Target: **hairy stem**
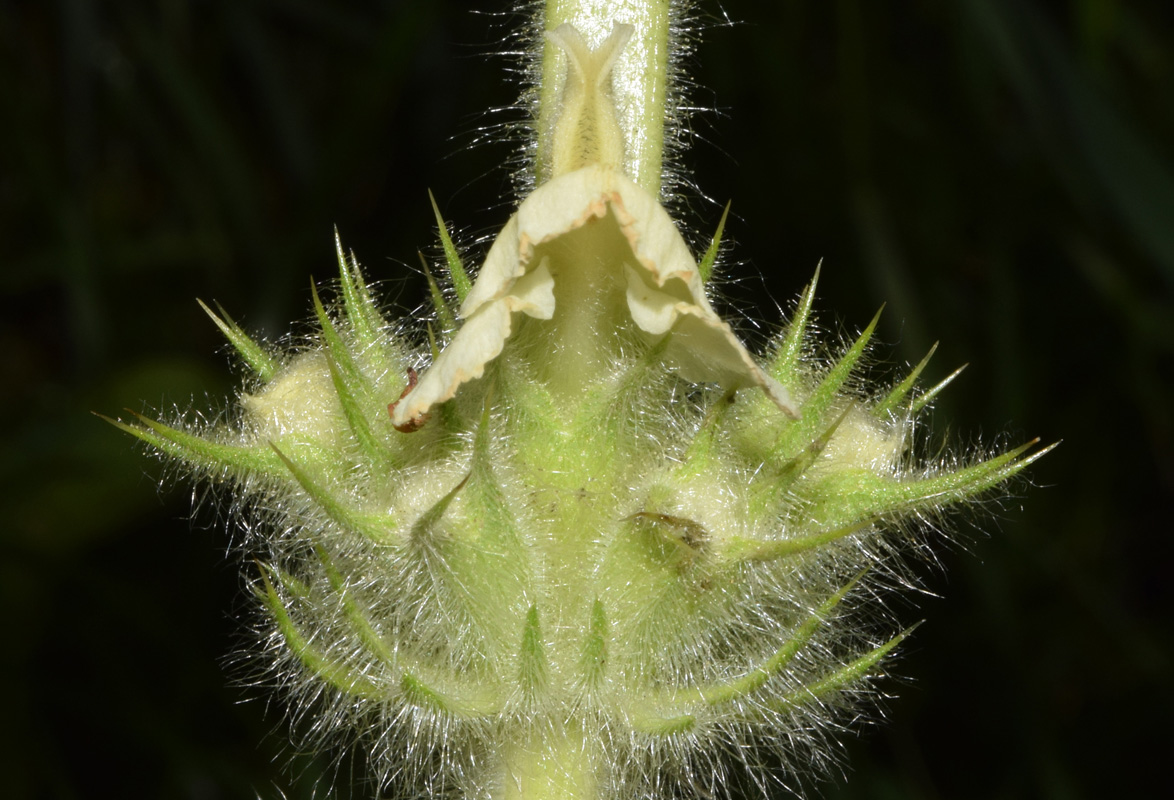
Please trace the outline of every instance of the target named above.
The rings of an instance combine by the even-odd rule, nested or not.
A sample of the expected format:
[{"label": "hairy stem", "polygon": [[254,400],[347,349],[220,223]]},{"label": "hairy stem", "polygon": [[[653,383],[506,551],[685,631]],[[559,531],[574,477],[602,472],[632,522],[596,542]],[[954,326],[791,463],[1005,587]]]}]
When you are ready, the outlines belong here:
[{"label": "hairy stem", "polygon": [[548,727],[536,725],[525,742],[510,749],[506,759],[504,779],[499,800],[593,800],[597,795],[593,754],[591,746],[581,729],[573,723],[565,724],[557,722]]}]

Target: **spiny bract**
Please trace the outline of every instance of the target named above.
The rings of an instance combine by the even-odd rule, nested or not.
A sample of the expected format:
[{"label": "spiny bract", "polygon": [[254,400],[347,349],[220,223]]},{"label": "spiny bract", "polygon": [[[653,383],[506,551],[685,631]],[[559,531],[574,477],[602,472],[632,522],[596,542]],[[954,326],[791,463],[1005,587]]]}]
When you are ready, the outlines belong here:
[{"label": "spiny bract", "polygon": [[[622,265],[640,265],[640,246],[626,238],[618,195],[611,206],[546,239],[532,256],[553,274],[554,310],[546,317],[512,311],[499,353],[484,357],[479,380],[467,369],[449,397],[397,431],[394,412],[443,344],[460,339],[453,307],[433,282],[437,340],[421,350],[381,316],[353,261],[339,252],[341,301],[330,310],[314,295],[318,346],[288,356],[255,344],[227,315],[210,314],[257,378],[231,423],[196,433],[143,418],[122,428],[212,480],[231,483],[249,516],[261,573],[254,586],[272,625],[263,656],[298,714],[310,712],[312,733],[367,741],[382,782],[475,797],[651,797],[674,792],[724,792],[726,755],[757,761],[753,747],[823,758],[821,741],[907,631],[876,640],[875,591],[895,574],[890,558],[915,522],[994,487],[1035,459],[1021,448],[963,466],[925,466],[910,456],[913,419],[942,385],[919,395],[913,385],[925,362],[889,391],[873,394],[853,381],[876,321],[830,365],[813,360],[808,335],[814,280],[761,370],[796,406],[789,415],[772,395],[726,369],[727,380],[690,380],[673,346],[692,341],[678,327],[654,336],[636,322]],[[588,346],[570,344],[557,334],[585,313],[594,333]],[[464,300],[472,290],[455,253],[449,262],[451,293]]]}]

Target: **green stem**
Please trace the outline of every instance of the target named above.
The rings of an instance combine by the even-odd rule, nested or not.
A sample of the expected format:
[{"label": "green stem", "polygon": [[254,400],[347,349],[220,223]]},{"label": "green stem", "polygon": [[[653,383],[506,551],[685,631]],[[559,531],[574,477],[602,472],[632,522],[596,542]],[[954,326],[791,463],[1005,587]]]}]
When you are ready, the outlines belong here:
[{"label": "green stem", "polygon": [[[633,25],[634,33],[612,70],[612,94],[618,114],[625,144],[624,172],[639,185],[654,195],[659,193],[661,183],[665,117],[668,95],[670,0],[547,0],[543,25],[547,32],[564,23],[573,24],[592,47],[598,46],[611,32],[614,22]],[[549,40],[544,45],[538,117],[539,157],[536,167],[537,184],[543,183],[551,177],[549,140],[559,113],[568,60],[561,49]]]},{"label": "green stem", "polygon": [[501,800],[594,800],[598,793],[595,776],[594,750],[579,727],[570,722],[565,728],[561,722],[554,722],[549,726],[535,725],[527,741],[507,751]]}]

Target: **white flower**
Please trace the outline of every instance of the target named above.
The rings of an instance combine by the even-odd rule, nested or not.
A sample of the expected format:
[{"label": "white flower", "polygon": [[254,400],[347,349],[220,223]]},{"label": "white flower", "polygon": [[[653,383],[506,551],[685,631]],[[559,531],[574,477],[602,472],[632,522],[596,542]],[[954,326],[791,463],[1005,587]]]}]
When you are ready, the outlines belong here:
[{"label": "white flower", "polygon": [[[394,405],[393,420],[399,430],[412,429],[437,404],[452,398],[463,383],[481,376],[487,363],[498,356],[516,327],[516,314],[553,322],[560,316],[569,322],[562,331],[553,323],[550,347],[566,346],[570,338],[576,350],[566,356],[579,361],[569,366],[584,380],[607,368],[595,362],[608,354],[583,349],[586,341],[614,336],[614,332],[586,328],[613,315],[606,306],[622,304],[637,328],[651,338],[668,337],[663,357],[689,381],[717,383],[730,388],[753,385],[762,388],[786,415],[798,417],[787,390],[763,372],[730,328],[714,311],[706,297],[696,261],[666,211],[654,197],[612,167],[595,164],[556,177],[532,193],[520,206],[493,243],[477,280],[459,311],[465,321],[451,342],[410,392]],[[586,285],[599,296],[591,298],[558,291],[561,284]],[[593,228],[571,248],[560,246],[572,233]],[[556,298],[562,293],[575,308],[564,309]]]}]

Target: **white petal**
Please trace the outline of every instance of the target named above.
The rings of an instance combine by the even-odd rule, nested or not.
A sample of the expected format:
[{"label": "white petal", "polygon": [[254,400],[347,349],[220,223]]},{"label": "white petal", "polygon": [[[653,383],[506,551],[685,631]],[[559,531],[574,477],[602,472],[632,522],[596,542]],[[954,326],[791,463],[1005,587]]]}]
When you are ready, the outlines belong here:
[{"label": "white petal", "polygon": [[669,330],[687,304],[663,291],[648,286],[633,267],[625,265],[625,272],[627,280],[627,298],[628,306],[634,322],[643,330],[652,334],[662,334]]},{"label": "white petal", "polygon": [[414,388],[391,406],[392,423],[400,430],[411,431],[429,413],[432,407],[453,397],[458,387],[467,381],[481,377],[486,364],[500,354],[511,331],[511,310],[507,303],[491,303],[464,323],[458,334],[460,342],[456,337],[419,379]]},{"label": "white petal", "polygon": [[551,319],[554,309],[553,279],[545,260],[534,265],[535,247],[577,229],[611,209],[639,267],[626,266],[627,304],[635,325],[650,335],[671,335],[665,358],[689,380],[717,382],[733,387],[752,385],[760,387],[788,416],[798,416],[784,387],[766,375],[707,301],[695,259],[658,199],[613,168],[594,165],[551,179],[524,200],[494,242],[461,311],[466,320],[453,339],[415,386],[393,409],[393,422],[402,427],[423,416],[436,404],[452,398],[461,384],[482,375],[486,364],[500,354],[512,330],[512,313],[520,311],[538,319]]},{"label": "white petal", "polygon": [[543,258],[537,268],[523,276],[514,283],[510,293],[505,299],[511,310],[523,312],[534,318],[547,320],[552,318],[555,309],[554,280],[550,271],[548,258]]}]

